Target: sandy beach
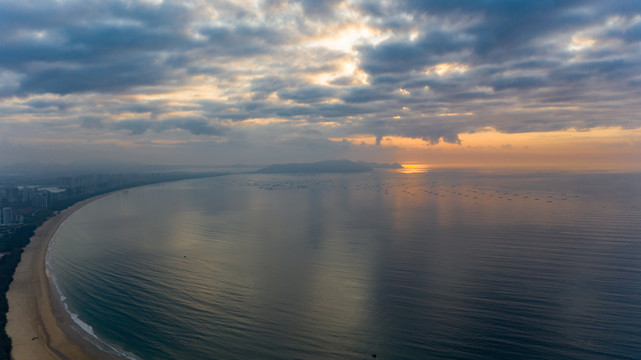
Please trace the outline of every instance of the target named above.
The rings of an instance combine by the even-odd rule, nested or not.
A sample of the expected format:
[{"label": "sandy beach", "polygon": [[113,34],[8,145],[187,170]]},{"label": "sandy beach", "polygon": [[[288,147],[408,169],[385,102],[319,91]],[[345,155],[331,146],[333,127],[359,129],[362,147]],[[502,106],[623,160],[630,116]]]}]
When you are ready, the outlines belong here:
[{"label": "sandy beach", "polygon": [[76,203],[48,220],[36,230],[34,235],[23,253],[7,295],[9,307],[9,311],[7,315],[8,321],[6,329],[12,340],[13,348],[12,353],[14,360],[40,360],[57,359],[76,360],[113,359],[108,355],[101,352],[78,336],[69,336],[61,327],[65,328],[69,333],[71,320],[65,317],[65,313],[51,296],[50,283],[46,272],[45,259],[48,245],[57,230],[70,215],[87,204],[101,197],[99,196]]}]

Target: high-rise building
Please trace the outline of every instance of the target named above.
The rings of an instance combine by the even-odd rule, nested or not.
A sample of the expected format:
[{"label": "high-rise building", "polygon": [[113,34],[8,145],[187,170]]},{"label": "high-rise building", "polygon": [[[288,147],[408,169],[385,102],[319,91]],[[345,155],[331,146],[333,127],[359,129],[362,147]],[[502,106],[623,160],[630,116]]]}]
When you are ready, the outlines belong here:
[{"label": "high-rise building", "polygon": [[13,216],[13,212],[11,207],[3,207],[5,208],[2,208],[1,216],[2,214],[1,224],[5,225],[12,224],[14,221]]}]

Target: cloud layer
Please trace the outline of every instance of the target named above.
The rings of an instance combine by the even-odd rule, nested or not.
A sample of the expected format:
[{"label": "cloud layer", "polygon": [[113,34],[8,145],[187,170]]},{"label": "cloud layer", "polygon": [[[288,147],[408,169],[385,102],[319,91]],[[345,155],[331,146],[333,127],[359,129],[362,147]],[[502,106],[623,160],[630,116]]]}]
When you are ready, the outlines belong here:
[{"label": "cloud layer", "polygon": [[[29,142],[78,139],[87,143],[147,141],[158,143],[230,143],[239,148],[297,141],[326,144],[329,138],[400,136],[421,139],[433,145],[440,142],[459,143],[459,135],[489,128],[508,133],[540,132],[601,127],[641,128],[641,1],[510,1],[506,0],[302,1],[275,0],[251,1],[74,0],[58,1],[0,1],[0,130],[4,139]],[[339,151],[345,144],[335,143],[335,151]]]}]

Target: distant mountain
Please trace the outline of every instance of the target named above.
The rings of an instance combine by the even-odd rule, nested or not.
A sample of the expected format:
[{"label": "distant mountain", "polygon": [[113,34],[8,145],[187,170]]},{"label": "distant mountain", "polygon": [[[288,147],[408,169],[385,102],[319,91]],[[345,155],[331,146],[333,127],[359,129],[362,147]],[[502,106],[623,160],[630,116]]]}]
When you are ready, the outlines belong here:
[{"label": "distant mountain", "polygon": [[331,160],[327,161],[324,161],[312,163],[301,163],[279,164],[270,165],[257,171],[257,173],[273,174],[284,173],[351,173],[372,171],[373,168],[362,163],[358,163],[346,160]]},{"label": "distant mountain", "polygon": [[404,167],[401,164],[397,163],[388,164],[388,163],[365,162],[361,161],[357,161],[358,164],[362,164],[363,165],[368,166],[374,169],[380,168],[381,169],[400,169]]}]

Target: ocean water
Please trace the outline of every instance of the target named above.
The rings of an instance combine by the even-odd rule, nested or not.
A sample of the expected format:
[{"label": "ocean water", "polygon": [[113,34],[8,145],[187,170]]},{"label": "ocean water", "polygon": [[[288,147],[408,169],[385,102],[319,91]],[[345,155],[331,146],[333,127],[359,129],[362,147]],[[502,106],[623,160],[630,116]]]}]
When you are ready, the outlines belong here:
[{"label": "ocean water", "polygon": [[179,359],[370,359],[374,353],[377,359],[639,359],[641,352],[641,174],[448,170],[433,170],[415,175],[382,170],[371,173],[312,175],[236,175],[163,184],[133,189],[97,200],[71,216],[56,235],[49,264],[65,304],[81,326],[104,343],[133,358],[146,360]]}]

